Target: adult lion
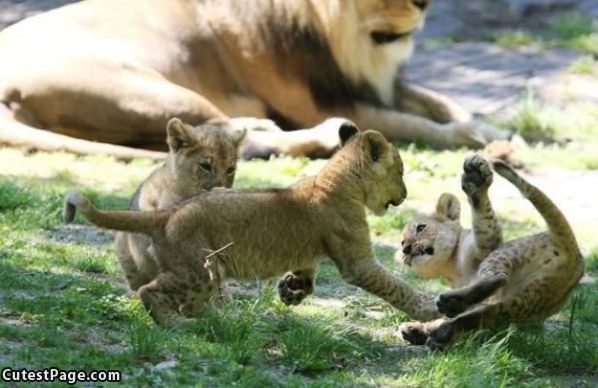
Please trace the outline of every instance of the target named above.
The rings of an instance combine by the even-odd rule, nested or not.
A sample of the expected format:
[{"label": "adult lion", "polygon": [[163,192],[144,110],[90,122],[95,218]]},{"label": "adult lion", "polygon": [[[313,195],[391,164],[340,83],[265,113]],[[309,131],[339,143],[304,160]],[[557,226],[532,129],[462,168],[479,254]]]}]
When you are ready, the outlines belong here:
[{"label": "adult lion", "polygon": [[[309,128],[331,116],[345,116],[363,128],[378,128],[391,140],[421,141],[437,147],[479,146],[508,134],[472,121],[470,115],[447,99],[432,92],[396,81],[397,69],[412,53],[414,32],[422,27],[429,0],[88,0],[60,8],[25,20],[0,32],[0,142],[44,149],[62,148],[79,153],[107,152],[122,156],[153,155],[127,147],[160,148],[164,145],[163,130],[168,119],[175,116],[187,122],[198,124],[209,119],[242,116],[271,117],[282,127]],[[337,145],[336,131],[324,126],[302,131],[284,132],[262,120],[252,120],[244,151],[244,156],[258,156],[276,153],[319,155],[331,152]],[[94,142],[121,144],[126,148]]]}]

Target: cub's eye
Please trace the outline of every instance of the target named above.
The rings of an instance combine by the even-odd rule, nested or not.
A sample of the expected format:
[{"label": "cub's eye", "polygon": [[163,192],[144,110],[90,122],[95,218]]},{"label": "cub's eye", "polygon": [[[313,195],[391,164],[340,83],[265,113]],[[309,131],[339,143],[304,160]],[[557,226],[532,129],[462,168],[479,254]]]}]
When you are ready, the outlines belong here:
[{"label": "cub's eye", "polygon": [[429,247],[425,249],[424,253],[428,255],[434,255],[434,249],[433,247]]},{"label": "cub's eye", "polygon": [[370,32],[370,37],[372,41],[376,44],[385,44],[394,42],[411,34],[409,33],[398,33],[378,31]]},{"label": "cub's eye", "polygon": [[416,227],[416,233],[420,233],[425,230],[426,226],[426,224],[418,224]]},{"label": "cub's eye", "polygon": [[235,173],[236,169],[235,167],[230,167],[232,168],[227,169],[226,173],[229,175],[231,175]]},{"label": "cub's eye", "polygon": [[207,172],[211,172],[212,171],[212,167],[210,163],[208,162],[201,162],[199,165],[201,169]]}]

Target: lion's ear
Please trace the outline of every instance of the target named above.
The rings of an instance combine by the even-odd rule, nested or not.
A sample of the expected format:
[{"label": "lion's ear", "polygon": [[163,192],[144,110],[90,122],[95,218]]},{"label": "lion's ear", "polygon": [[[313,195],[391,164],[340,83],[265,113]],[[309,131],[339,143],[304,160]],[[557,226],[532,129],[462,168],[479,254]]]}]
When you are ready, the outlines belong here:
[{"label": "lion's ear", "polygon": [[173,118],[168,121],[167,127],[167,143],[171,151],[176,152],[183,148],[188,147],[193,143],[192,138],[189,132],[189,128],[179,118]]},{"label": "lion's ear", "polygon": [[378,162],[383,156],[387,152],[388,142],[384,136],[380,132],[370,130],[365,132],[363,138],[363,142],[364,152],[368,154],[373,162]]},{"label": "lion's ear", "polygon": [[448,193],[443,193],[439,198],[437,202],[436,209],[436,215],[441,218],[450,220],[454,221],[459,220],[460,217],[461,207],[459,199],[455,195]]},{"label": "lion's ear", "polygon": [[343,146],[356,135],[359,131],[358,127],[353,123],[349,122],[345,122],[340,126],[339,131],[339,135],[341,143],[341,146]]},{"label": "lion's ear", "polygon": [[237,147],[240,145],[245,138],[248,132],[247,128],[243,128],[233,132],[231,135],[233,142]]}]

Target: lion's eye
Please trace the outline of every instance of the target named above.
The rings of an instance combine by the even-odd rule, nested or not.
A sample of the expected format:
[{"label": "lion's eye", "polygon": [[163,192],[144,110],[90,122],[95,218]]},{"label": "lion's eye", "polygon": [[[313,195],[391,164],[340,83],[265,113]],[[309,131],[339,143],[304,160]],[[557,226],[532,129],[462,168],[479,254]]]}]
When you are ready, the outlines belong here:
[{"label": "lion's eye", "polygon": [[210,163],[208,162],[201,162],[199,165],[201,169],[207,172],[211,172],[212,171],[212,167]]},{"label": "lion's eye", "polygon": [[416,233],[420,233],[425,230],[426,226],[426,224],[418,224],[416,227]]},{"label": "lion's eye", "polygon": [[227,169],[226,173],[229,175],[231,175],[235,173],[236,169],[235,167],[230,167],[232,168]]}]

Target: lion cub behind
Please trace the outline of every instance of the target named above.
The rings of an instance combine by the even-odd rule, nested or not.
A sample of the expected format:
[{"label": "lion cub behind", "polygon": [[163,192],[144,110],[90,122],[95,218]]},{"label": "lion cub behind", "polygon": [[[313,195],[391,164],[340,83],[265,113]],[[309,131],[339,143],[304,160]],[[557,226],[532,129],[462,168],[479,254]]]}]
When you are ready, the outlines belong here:
[{"label": "lion cub behind", "polygon": [[[235,176],[239,147],[245,136],[247,130],[231,128],[230,121],[213,120],[196,127],[186,124],[177,118],[173,118],[168,123],[166,128],[169,151],[166,161],[151,174],[140,186],[131,200],[130,210],[159,210],[164,209],[198,194],[202,191],[218,187],[231,187]],[[115,241],[118,260],[131,289],[135,291],[155,278],[158,273],[158,265],[153,254],[148,251],[152,240],[141,234],[118,232]]]},{"label": "lion cub behind", "polygon": [[445,193],[440,197],[435,214],[415,217],[406,227],[403,234],[402,251],[396,253],[422,277],[443,277],[449,280],[455,289],[440,295],[436,300],[438,310],[450,318],[424,323],[409,323],[402,326],[401,331],[404,339],[417,344],[427,343],[433,347],[445,347],[457,334],[480,328],[490,328],[509,323],[521,323],[542,321],[559,310],[564,304],[569,293],[583,275],[584,266],[582,257],[572,230],[562,213],[546,195],[526,181],[507,165],[498,161],[494,162],[495,171],[514,184],[542,215],[549,231],[503,243],[501,230],[488,195],[493,176],[489,163],[478,155],[465,159],[462,186],[467,195],[472,210],[473,230],[464,230],[459,223],[460,207],[458,199],[453,195]]}]

